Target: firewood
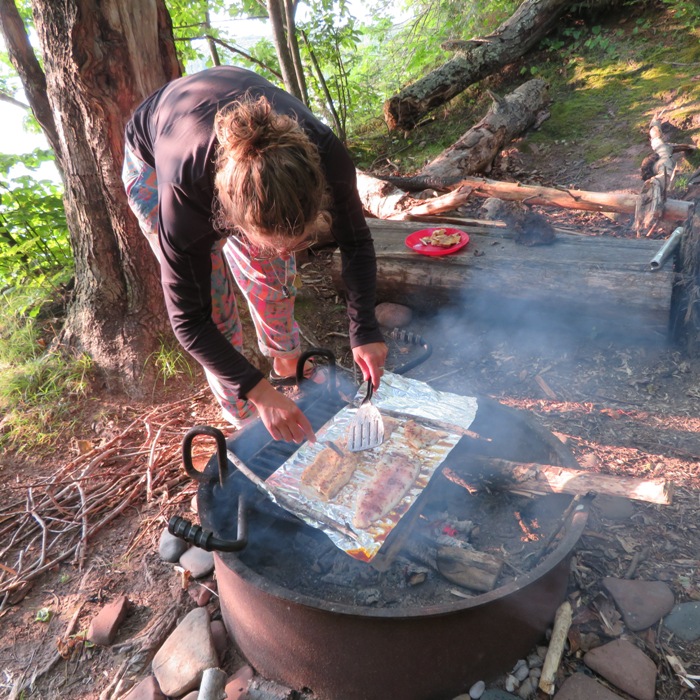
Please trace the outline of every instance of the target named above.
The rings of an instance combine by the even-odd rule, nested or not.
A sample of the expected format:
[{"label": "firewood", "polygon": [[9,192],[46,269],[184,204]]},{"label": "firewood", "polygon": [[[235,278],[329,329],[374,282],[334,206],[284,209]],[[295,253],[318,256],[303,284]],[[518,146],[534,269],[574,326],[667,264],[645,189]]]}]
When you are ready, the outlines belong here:
[{"label": "firewood", "polygon": [[487,592],[493,590],[503,567],[503,561],[496,557],[489,554],[453,546],[438,547],[437,558],[437,568],[442,575],[453,583],[480,592]]},{"label": "firewood", "polygon": [[569,629],[572,623],[573,611],[570,603],[567,601],[561,604],[556,613],[550,642],[542,669],[539,685],[540,689],[549,695],[553,695],[555,691],[555,679],[563,653],[567,638]]},{"label": "firewood", "polygon": [[469,462],[458,468],[462,475],[484,480],[496,480],[497,484],[508,490],[537,495],[557,493],[576,495],[584,495],[591,492],[664,505],[672,503],[673,485],[662,479],[640,479],[632,477],[602,474],[558,466],[533,463],[521,463],[503,459],[474,456],[470,457]]}]

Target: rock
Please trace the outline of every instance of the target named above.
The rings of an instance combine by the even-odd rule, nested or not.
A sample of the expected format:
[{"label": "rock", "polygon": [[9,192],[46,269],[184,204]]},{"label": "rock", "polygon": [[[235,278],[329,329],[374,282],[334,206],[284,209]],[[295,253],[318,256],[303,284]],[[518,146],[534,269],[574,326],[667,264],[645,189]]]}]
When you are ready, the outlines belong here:
[{"label": "rock", "polygon": [[188,588],[188,593],[192,599],[198,606],[202,607],[207,605],[211,599],[212,595],[216,592],[216,581],[208,581],[200,585],[195,583]]},{"label": "rock", "polygon": [[477,700],[482,697],[485,690],[485,685],[484,681],[477,681],[470,689],[468,695],[473,700]]},{"label": "rock", "polygon": [[674,604],[674,596],[672,591],[666,583],[659,581],[626,580],[607,577],[602,582],[604,586],[612,596],[623,617],[626,626],[633,631],[638,631],[646,629],[657,622],[671,610]]},{"label": "rock", "polygon": [[506,691],[511,692],[515,691],[519,687],[519,683],[518,679],[511,674],[507,674],[506,678],[504,683]]},{"label": "rock", "polygon": [[487,689],[482,696],[480,700],[517,700],[516,696],[512,695],[512,694],[499,689]]},{"label": "rock", "polygon": [[210,626],[213,640],[219,661],[221,663],[229,647],[229,641],[226,629],[224,623],[220,620],[213,620]]},{"label": "rock", "polygon": [[87,635],[87,639],[94,644],[101,646],[108,646],[113,642],[119,628],[128,613],[129,602],[126,596],[122,595],[102,608],[95,618],[91,621]]},{"label": "rock", "polygon": [[630,500],[626,498],[611,496],[600,494],[594,498],[592,502],[593,506],[597,508],[603,517],[610,520],[621,521],[628,520],[635,512],[634,504]]},{"label": "rock", "polygon": [[199,692],[198,690],[194,690],[196,691],[192,691],[186,695],[182,698],[179,700],[198,700]]},{"label": "rock", "polygon": [[524,681],[529,675],[529,670],[528,665],[526,661],[520,658],[511,672],[511,674],[520,682]]},{"label": "rock", "polygon": [[640,700],[654,700],[655,696],[656,677],[657,671],[655,663],[635,645],[625,640],[619,639],[591,650],[583,656],[584,663],[590,668],[621,690]]},{"label": "rock", "polygon": [[229,679],[225,687],[226,696],[227,700],[242,700],[245,696],[248,687],[250,682],[254,676],[254,671],[250,666],[246,665],[237,670],[235,674]]},{"label": "rock", "polygon": [[198,547],[193,546],[186,551],[180,558],[179,562],[182,567],[189,572],[193,578],[200,578],[210,575],[214,569],[214,559],[212,553]]},{"label": "rock", "polygon": [[170,533],[166,527],[161,534],[159,542],[159,557],[164,561],[173,563],[178,562],[180,558],[188,548],[188,544],[183,540]]},{"label": "rock", "polygon": [[554,696],[554,700],[620,700],[620,696],[614,693],[598,682],[581,672],[577,672],[565,680],[560,689]]},{"label": "rock", "polygon": [[166,700],[166,696],[163,694],[158,686],[156,679],[152,676],[148,676],[135,686],[124,696],[122,700]]},{"label": "rock", "polygon": [[399,304],[387,302],[379,303],[375,308],[375,314],[379,324],[387,328],[400,328],[408,325],[412,319],[412,311],[409,307]]},{"label": "rock", "polygon": [[219,665],[210,629],[209,615],[206,608],[196,608],[187,614],[157,652],[152,663],[153,671],[161,689],[166,695],[178,697],[198,687],[204,670]]},{"label": "rock", "polygon": [[537,689],[537,684],[532,679],[528,677],[523,681],[518,690],[519,697],[523,700],[527,700],[533,693]]},{"label": "rock", "polygon": [[687,602],[675,606],[664,621],[664,627],[685,641],[694,641],[700,638],[700,602]]}]

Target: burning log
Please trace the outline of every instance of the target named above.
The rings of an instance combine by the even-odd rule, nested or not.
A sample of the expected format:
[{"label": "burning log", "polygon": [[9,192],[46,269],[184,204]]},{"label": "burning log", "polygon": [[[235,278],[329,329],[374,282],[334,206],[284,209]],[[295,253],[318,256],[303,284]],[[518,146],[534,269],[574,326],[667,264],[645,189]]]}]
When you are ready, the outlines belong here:
[{"label": "burning log", "polygon": [[436,563],[438,570],[443,576],[453,583],[480,592],[487,592],[494,589],[503,567],[503,560],[487,553],[451,546],[438,547]]},{"label": "burning log", "polygon": [[510,491],[535,495],[558,494],[584,495],[591,492],[664,505],[672,503],[673,485],[661,479],[640,479],[632,477],[607,475],[558,466],[533,463],[520,463],[503,459],[483,457],[474,455],[460,470],[463,476],[467,475],[482,481],[486,480]]}]

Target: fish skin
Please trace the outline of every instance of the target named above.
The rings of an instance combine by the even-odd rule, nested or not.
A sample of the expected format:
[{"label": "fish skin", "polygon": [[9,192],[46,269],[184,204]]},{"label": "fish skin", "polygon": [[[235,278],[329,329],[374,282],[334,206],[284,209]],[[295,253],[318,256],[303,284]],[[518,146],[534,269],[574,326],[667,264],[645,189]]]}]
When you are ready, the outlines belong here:
[{"label": "fish skin", "polygon": [[383,463],[364,489],[358,494],[353,522],[354,527],[361,529],[367,529],[374,522],[382,518],[394,509],[401,501],[417,479],[421,469],[420,461],[399,453],[388,453],[383,459]]}]

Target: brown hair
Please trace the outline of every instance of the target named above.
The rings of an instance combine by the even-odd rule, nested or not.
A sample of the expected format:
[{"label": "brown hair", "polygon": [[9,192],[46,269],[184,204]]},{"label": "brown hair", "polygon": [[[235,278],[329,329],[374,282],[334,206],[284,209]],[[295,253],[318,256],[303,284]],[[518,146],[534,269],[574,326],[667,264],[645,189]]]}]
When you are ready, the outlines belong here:
[{"label": "brown hair", "polygon": [[217,200],[214,215],[215,226],[220,232],[230,234],[234,228],[255,238],[268,240],[273,244],[291,238],[297,238],[310,231],[319,232],[330,228],[331,217],[326,208],[328,203],[327,186],[318,151],[295,118],[274,112],[266,97],[247,98],[220,111],[215,118],[215,131],[219,142],[215,180]]}]

